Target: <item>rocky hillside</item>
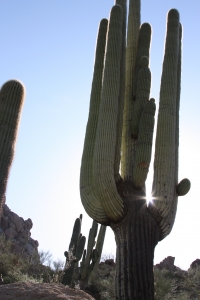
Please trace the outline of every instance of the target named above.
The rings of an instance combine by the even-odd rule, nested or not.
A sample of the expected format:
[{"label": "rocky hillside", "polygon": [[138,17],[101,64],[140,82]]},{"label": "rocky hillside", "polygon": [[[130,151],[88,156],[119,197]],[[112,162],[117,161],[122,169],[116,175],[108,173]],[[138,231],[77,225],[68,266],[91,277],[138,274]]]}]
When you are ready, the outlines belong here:
[{"label": "rocky hillside", "polygon": [[38,248],[39,244],[38,241],[31,238],[31,231],[30,231],[33,225],[33,221],[29,218],[26,220],[19,216],[15,213],[11,211],[9,207],[5,204],[4,203],[3,209],[3,213],[2,217],[0,221],[0,234],[4,234],[6,239],[8,239],[12,241],[12,247],[14,252],[20,254],[21,254],[25,257],[29,257],[33,255],[33,253],[38,253]]}]

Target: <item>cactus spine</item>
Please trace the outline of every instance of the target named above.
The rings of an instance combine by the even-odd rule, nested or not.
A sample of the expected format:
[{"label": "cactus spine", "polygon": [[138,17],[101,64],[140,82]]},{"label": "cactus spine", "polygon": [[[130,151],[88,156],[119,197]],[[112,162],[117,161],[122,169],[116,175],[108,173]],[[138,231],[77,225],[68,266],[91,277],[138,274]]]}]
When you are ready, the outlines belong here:
[{"label": "cactus spine", "polygon": [[10,80],[4,84],[1,88],[0,93],[0,218],[1,220],[3,206],[5,202],[5,195],[7,183],[11,165],[13,160],[14,153],[16,140],[20,121],[20,117],[24,101],[25,95],[25,90],[23,84],[16,80]]},{"label": "cactus spine", "polygon": [[182,33],[178,10],[172,9],[168,14],[166,40],[161,83],[157,130],[156,137],[154,167],[154,175],[152,189],[152,201],[147,206],[145,191],[145,183],[149,168],[151,157],[153,132],[154,128],[155,100],[150,98],[151,76],[149,65],[149,52],[151,37],[151,26],[147,23],[140,25],[140,0],[130,0],[127,34],[127,43],[125,42],[126,36],[125,24],[127,0],[116,0],[115,4],[111,10],[109,21],[102,20],[98,34],[88,122],[87,124],[80,176],[80,192],[83,205],[87,213],[97,222],[106,225],[110,225],[114,232],[117,246],[117,253],[116,298],[121,299],[154,299],[153,268],[154,247],[171,232],[174,222],[176,213],[178,196],[184,195],[191,189],[189,180],[185,179],[178,183],[179,112],[181,73],[181,43]]}]

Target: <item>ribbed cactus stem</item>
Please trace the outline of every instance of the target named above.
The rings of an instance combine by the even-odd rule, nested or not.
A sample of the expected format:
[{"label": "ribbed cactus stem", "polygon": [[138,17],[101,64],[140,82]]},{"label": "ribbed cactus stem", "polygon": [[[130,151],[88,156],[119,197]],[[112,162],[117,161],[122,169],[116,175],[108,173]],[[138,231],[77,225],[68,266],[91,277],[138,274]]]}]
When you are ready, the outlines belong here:
[{"label": "ribbed cactus stem", "polygon": [[104,71],[103,76],[103,80],[101,100],[97,130],[94,157],[94,177],[95,187],[97,191],[97,194],[108,217],[117,220],[121,218],[123,214],[123,203],[117,192],[115,181],[113,174],[113,169],[115,158],[115,149],[117,136],[116,135],[118,108],[118,102],[120,83],[120,68],[122,44],[122,36],[123,14],[121,6],[115,5],[111,11],[108,31]]},{"label": "ribbed cactus stem", "polygon": [[[143,23],[140,27],[139,32],[138,43],[136,60],[134,73],[133,90],[133,97],[136,95],[137,87],[138,73],[140,69],[143,65],[142,66],[143,62],[145,65],[143,66],[148,67],[149,67],[150,55],[151,34],[152,32],[151,27],[149,23]],[[133,111],[135,110],[135,106],[133,101]],[[149,59],[148,60],[146,59],[145,58],[145,57]],[[147,64],[148,61],[148,66]]]},{"label": "ribbed cactus stem", "polygon": [[145,102],[149,100],[151,83],[151,73],[149,68],[148,67],[149,61],[148,57],[144,56],[140,59],[140,63],[141,67],[138,73],[137,78],[137,86],[134,101],[134,108],[132,117],[131,128],[131,135],[133,139],[137,139],[138,137],[139,123],[143,108],[144,108]]},{"label": "ribbed cactus stem", "polygon": [[[126,82],[125,95],[124,114],[124,118],[122,136],[122,148],[121,171],[121,175],[123,179],[132,179],[132,171],[134,164],[135,153],[136,145],[136,141],[132,139],[131,134],[131,125],[135,108],[136,89],[137,83],[137,77],[140,66],[140,61],[141,57],[145,56],[149,58],[149,52],[151,37],[151,26],[147,23],[145,23],[140,26],[138,17],[135,21],[136,22],[135,27],[138,31],[137,38],[133,43],[137,42],[137,46],[135,51],[129,53],[128,39],[127,42],[127,48],[126,71]],[[139,16],[136,12],[140,5],[136,4],[135,9],[135,13]],[[128,59],[134,56],[134,65],[132,65],[133,61]],[[129,18],[132,18],[131,12],[129,12]],[[132,68],[132,73],[130,73],[130,68]],[[131,44],[131,38],[133,39],[133,35],[130,39]],[[136,33],[136,29],[134,29],[135,34]]]},{"label": "ribbed cactus stem", "polygon": [[81,263],[80,272],[80,285],[81,289],[85,289],[86,284],[87,284],[92,273],[93,273],[97,270],[101,256],[106,230],[106,226],[103,225],[102,224],[98,233],[97,241],[96,243],[96,238],[98,227],[98,225],[94,220],[91,229],[89,235],[87,247],[87,251],[84,251],[84,255]]},{"label": "ribbed cactus stem", "polygon": [[95,252],[94,254],[95,256],[95,260],[93,256],[93,259],[94,264],[93,268],[92,273],[95,273],[97,271],[101,257],[102,252],[103,248],[104,241],[106,232],[106,226],[102,225],[101,224],[100,229],[98,235]]},{"label": "ribbed cactus stem", "polygon": [[[179,28],[179,50],[178,57],[177,78],[177,85],[176,106],[176,120],[175,141],[175,172],[174,176],[175,184],[176,186],[178,183],[178,157],[179,137],[179,112],[180,100],[181,80],[181,64],[182,44],[182,27],[180,23]],[[164,238],[171,232],[175,219],[177,208],[178,199],[178,195],[175,188],[174,192],[174,196],[173,201],[171,204],[171,208],[167,216],[160,222],[160,226],[162,234],[161,235],[160,240]],[[156,218],[160,218],[158,216],[158,214]]]},{"label": "ribbed cactus stem", "polygon": [[97,219],[103,223],[106,223],[108,219],[103,209],[100,200],[96,196],[94,191],[93,172],[93,161],[95,140],[96,136],[96,132],[98,121],[98,116],[101,96],[102,84],[102,79],[104,62],[106,41],[106,36],[108,23],[108,19],[104,19],[100,22],[97,40],[95,59],[93,79],[90,100],[90,108],[89,115],[84,144],[84,149],[82,157],[81,171],[80,178],[80,192],[83,203],[88,215],[94,219]]},{"label": "ribbed cactus stem", "polygon": [[137,51],[140,22],[140,0],[135,0],[133,1],[129,1],[129,11],[128,24],[127,39],[126,62],[126,80],[125,91],[124,110],[123,119],[122,144],[122,150],[121,171],[121,175],[123,179],[128,178],[132,172],[131,166],[132,160],[132,141],[130,137],[130,124],[132,109],[131,110],[132,105],[133,91],[133,84],[135,67]]},{"label": "ribbed cactus stem", "polygon": [[3,85],[0,91],[0,217],[1,219],[2,209],[3,204],[5,201],[5,195],[7,183],[11,165],[13,160],[15,145],[16,140],[18,131],[20,118],[25,96],[25,89],[21,82],[14,80],[10,80]]},{"label": "ribbed cactus stem", "polygon": [[85,281],[87,279],[88,275],[88,271],[90,264],[90,262],[92,254],[93,248],[95,245],[95,240],[98,228],[98,225],[94,220],[93,223],[89,233],[89,235],[87,247],[86,256],[84,261],[84,265],[82,266],[81,279],[83,281]]},{"label": "ribbed cactus stem", "polygon": [[118,102],[118,115],[117,119],[116,140],[115,154],[114,169],[114,175],[116,182],[120,180],[121,178],[119,170],[120,169],[121,151],[122,136],[123,118],[124,99],[125,89],[125,70],[126,50],[126,30],[127,10],[127,0],[116,0],[116,4],[120,5],[122,8],[123,12],[123,16],[122,37],[122,48],[120,66],[120,84]]},{"label": "ribbed cactus stem", "polygon": [[155,153],[154,168],[153,195],[156,208],[163,217],[167,215],[171,208],[171,204],[175,195],[175,190],[176,180],[175,176],[176,172],[176,165],[175,161],[176,153],[176,119],[177,113],[176,109],[177,91],[177,75],[179,56],[179,48],[180,44],[179,39],[179,30],[180,26],[179,19],[179,13],[173,9],[168,14],[167,35],[166,39],[165,52],[161,82],[160,100],[159,109],[157,129]]},{"label": "ribbed cactus stem", "polygon": [[151,160],[152,146],[153,138],[154,122],[155,110],[156,108],[154,99],[150,99],[149,101],[146,101],[146,103],[140,119],[139,132],[139,136],[138,140],[136,156],[135,160],[135,164],[133,172],[133,182],[135,187],[142,187],[145,183],[149,169],[150,162]]}]

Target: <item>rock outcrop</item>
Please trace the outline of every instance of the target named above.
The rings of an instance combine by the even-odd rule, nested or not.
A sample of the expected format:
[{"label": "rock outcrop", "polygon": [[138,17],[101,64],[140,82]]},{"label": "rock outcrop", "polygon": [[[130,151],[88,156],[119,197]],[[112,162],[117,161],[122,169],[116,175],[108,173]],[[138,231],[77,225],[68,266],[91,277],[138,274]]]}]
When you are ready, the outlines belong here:
[{"label": "rock outcrop", "polygon": [[60,299],[77,300],[79,299],[84,300],[94,300],[94,298],[86,293],[80,290],[76,289],[71,289],[61,284],[40,283],[26,282],[19,282],[17,283],[16,283],[0,286],[0,300],[14,300],[12,299],[29,300],[41,299],[50,300],[56,300]]},{"label": "rock outcrop", "polygon": [[6,204],[4,204],[3,209],[3,214],[0,221],[0,234],[4,234],[6,239],[12,241],[12,249],[15,253],[20,254],[21,254],[25,257],[29,257],[33,255],[34,253],[38,254],[38,248],[39,244],[38,241],[31,238],[31,233],[30,231],[33,225],[33,223],[31,219],[24,220],[23,218],[18,216],[16,213],[12,212]]},{"label": "rock outcrop", "polygon": [[197,259],[191,263],[190,267],[191,269],[200,268],[200,259]]},{"label": "rock outcrop", "polygon": [[166,258],[158,264],[154,265],[154,268],[157,268],[161,270],[164,269],[166,269],[173,272],[177,271],[177,267],[174,265],[175,257],[169,256]]}]

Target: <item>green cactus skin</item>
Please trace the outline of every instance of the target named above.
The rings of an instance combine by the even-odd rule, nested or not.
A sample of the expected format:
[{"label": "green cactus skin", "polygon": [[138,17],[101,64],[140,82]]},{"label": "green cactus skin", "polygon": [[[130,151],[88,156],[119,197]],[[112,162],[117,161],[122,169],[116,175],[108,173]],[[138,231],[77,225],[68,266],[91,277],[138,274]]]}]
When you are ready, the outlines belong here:
[{"label": "green cactus skin", "polygon": [[75,272],[78,266],[77,263],[80,261],[83,254],[86,240],[85,236],[82,236],[81,232],[82,215],[80,215],[80,217],[76,219],[74,225],[71,240],[70,242],[68,251],[65,251],[64,254],[66,258],[66,262],[64,270],[64,274],[62,280],[62,284],[67,285],[71,287],[74,287],[75,283],[74,282]]},{"label": "green cactus skin", "polygon": [[[96,141],[94,151],[93,169],[94,175],[94,183],[96,190],[97,196],[100,200],[108,218],[117,220],[121,218],[123,214],[123,203],[117,192],[116,187],[115,180],[113,176],[113,170],[115,155],[117,118],[118,110],[118,101],[120,84],[120,67],[122,43],[122,36],[123,14],[121,6],[115,5],[111,10],[105,55],[105,65],[103,75],[103,81],[101,95],[101,103],[99,109],[99,115],[96,136]],[[108,135],[105,143],[105,131],[107,131]]]},{"label": "green cactus skin", "polygon": [[140,114],[141,116],[139,124],[139,135],[137,147],[137,150],[135,158],[135,165],[133,171],[133,183],[135,187],[140,187],[144,185],[146,180],[149,168],[151,158],[152,146],[153,135],[155,110],[156,108],[154,99],[150,99],[150,101],[146,101],[146,103],[144,106],[143,112]]},{"label": "green cactus skin", "polygon": [[0,218],[1,220],[3,205],[5,202],[5,195],[7,183],[11,165],[13,160],[14,153],[17,136],[20,120],[21,113],[25,97],[25,89],[22,83],[16,80],[10,80],[4,84],[1,88],[0,93],[0,162],[1,160],[0,173]]},{"label": "green cactus skin", "polygon": [[139,126],[139,122],[142,112],[142,111],[147,100],[149,100],[150,92],[151,78],[151,74],[150,70],[148,66],[149,61],[147,57],[142,57],[141,62],[142,67],[139,69],[137,79],[137,86],[134,101],[134,109],[132,118],[131,129],[131,137],[135,139],[139,138],[138,137]]},{"label": "green cactus skin", "polygon": [[[154,124],[155,106],[154,100],[150,98],[151,75],[149,67],[149,51],[151,39],[151,26],[147,23],[140,25],[140,0],[130,0],[127,35],[127,43],[124,42],[125,35],[124,26],[127,1],[118,0],[111,11],[106,38],[105,50],[101,49],[105,57],[102,71],[98,78],[101,83],[96,95],[90,99],[90,109],[82,160],[80,180],[80,190],[82,203],[87,213],[98,223],[110,226],[114,232],[117,247],[116,258],[116,295],[117,299],[149,300],[154,298],[153,266],[154,250],[158,242],[162,240],[171,232],[176,215],[178,196],[186,194],[190,188],[190,183],[187,178],[178,183],[179,114],[181,74],[181,47],[182,31],[178,11],[173,9],[168,12],[166,41],[161,82],[158,118],[156,137],[154,165],[154,175],[152,189],[152,201],[147,205],[145,190],[145,184],[151,159]],[[97,73],[96,66],[98,58],[97,50],[95,63],[93,83]],[[93,251],[93,259],[97,258],[97,253]],[[124,43],[126,45],[126,56],[125,54]],[[121,141],[121,147],[119,150],[119,141]],[[119,152],[121,155],[119,164]],[[91,136],[87,133],[92,131]],[[92,107],[96,108],[95,113]]]},{"label": "green cactus skin", "polygon": [[81,198],[84,204],[83,205],[87,207],[87,211],[90,216],[95,219],[101,220],[101,222],[107,223],[108,219],[103,209],[102,205],[99,201],[95,195],[94,189],[93,170],[93,154],[95,142],[96,131],[98,120],[98,114],[100,102],[101,94],[102,77],[104,61],[105,54],[106,36],[108,21],[104,18],[100,23],[98,37],[97,36],[96,54],[92,86],[90,100],[90,109],[88,121],[88,125],[86,130],[85,141],[85,145],[83,153],[83,160],[81,170],[80,184],[80,188]]}]

